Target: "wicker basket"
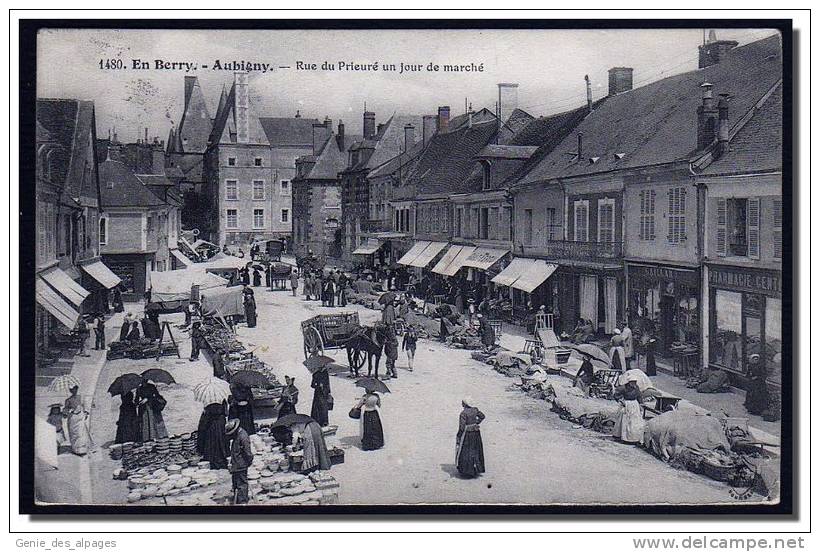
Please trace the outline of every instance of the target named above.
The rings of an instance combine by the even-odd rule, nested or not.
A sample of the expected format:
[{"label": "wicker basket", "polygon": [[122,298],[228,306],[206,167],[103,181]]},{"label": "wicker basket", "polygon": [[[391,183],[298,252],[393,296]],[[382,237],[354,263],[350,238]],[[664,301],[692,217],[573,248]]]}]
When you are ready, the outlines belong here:
[{"label": "wicker basket", "polygon": [[729,481],[730,475],[737,470],[734,464],[723,465],[725,464],[717,464],[712,462],[708,459],[705,459],[701,464],[702,473],[708,477],[715,480],[725,482]]}]

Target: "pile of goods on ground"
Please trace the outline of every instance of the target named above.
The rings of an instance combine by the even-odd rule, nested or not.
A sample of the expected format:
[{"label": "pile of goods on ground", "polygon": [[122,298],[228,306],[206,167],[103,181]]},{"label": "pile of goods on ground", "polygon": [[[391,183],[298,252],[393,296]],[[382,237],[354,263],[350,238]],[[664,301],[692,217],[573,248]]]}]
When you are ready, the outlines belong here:
[{"label": "pile of goods on ground", "polygon": [[113,360],[125,358],[134,359],[152,358],[158,356],[175,356],[177,351],[174,345],[170,340],[161,342],[144,337],[135,342],[127,341],[115,341],[110,343],[106,356],[107,360]]},{"label": "pile of goods on ground", "polygon": [[130,491],[127,497],[128,503],[134,503],[145,499],[171,497],[191,492],[223,482],[230,481],[230,476],[227,470],[211,470],[208,462],[202,461],[193,466],[185,467],[173,464],[154,470],[147,468],[141,468],[127,478],[127,484]]},{"label": "pile of goods on ground", "polygon": [[164,468],[168,465],[196,465],[200,458],[197,452],[197,433],[193,432],[188,434],[176,435],[166,438],[138,443],[129,442],[111,445],[109,452],[111,458],[115,460],[121,460],[123,472],[120,477],[127,476],[141,469],[154,470]]}]

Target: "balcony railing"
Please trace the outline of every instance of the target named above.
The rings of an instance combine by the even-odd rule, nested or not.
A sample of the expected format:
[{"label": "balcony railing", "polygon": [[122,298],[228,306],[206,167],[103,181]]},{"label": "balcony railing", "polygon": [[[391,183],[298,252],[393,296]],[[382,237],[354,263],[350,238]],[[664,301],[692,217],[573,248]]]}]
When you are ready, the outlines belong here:
[{"label": "balcony railing", "polygon": [[623,242],[586,242],[562,240],[552,240],[547,242],[540,246],[544,250],[547,256],[557,259],[565,259],[591,261],[603,259],[613,260],[622,258],[623,254]]}]

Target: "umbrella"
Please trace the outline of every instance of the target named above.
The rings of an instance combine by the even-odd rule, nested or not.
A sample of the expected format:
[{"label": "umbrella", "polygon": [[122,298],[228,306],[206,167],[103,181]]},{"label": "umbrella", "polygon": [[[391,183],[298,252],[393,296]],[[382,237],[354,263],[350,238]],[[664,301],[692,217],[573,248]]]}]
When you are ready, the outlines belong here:
[{"label": "umbrella", "polygon": [[610,360],[609,355],[602,349],[596,345],[588,344],[582,344],[580,345],[572,345],[573,349],[582,354],[590,357],[594,360],[604,362],[609,366]]},{"label": "umbrella", "polygon": [[269,380],[263,373],[250,370],[242,370],[233,374],[230,379],[231,384],[237,383],[249,387],[258,387],[268,389],[273,387]]},{"label": "umbrella", "polygon": [[368,377],[357,380],[355,385],[358,387],[362,387],[368,391],[371,392],[390,393],[390,391],[386,384],[377,378]]},{"label": "umbrella", "polygon": [[155,383],[169,384],[176,383],[172,375],[168,372],[164,370],[160,369],[148,369],[141,373],[141,376],[148,380],[152,381]]},{"label": "umbrella", "polygon": [[278,427],[285,427],[289,428],[298,425],[305,425],[316,420],[307,415],[295,413],[284,416],[276,421],[271,427],[271,429]]},{"label": "umbrella", "polygon": [[142,383],[142,378],[139,374],[131,373],[127,373],[116,378],[108,388],[108,392],[113,396],[118,395],[122,395],[138,387]]},{"label": "umbrella", "polygon": [[196,386],[193,391],[195,400],[203,404],[221,403],[223,400],[227,400],[230,395],[230,389],[229,384],[225,381],[215,377],[210,377]]},{"label": "umbrella", "polygon": [[314,373],[324,368],[329,364],[334,362],[334,359],[323,355],[312,355],[302,363],[313,373]]},{"label": "umbrella", "polygon": [[48,388],[50,393],[69,395],[71,387],[77,386],[79,387],[80,383],[77,377],[69,374],[59,376],[52,381]]},{"label": "umbrella", "polygon": [[388,291],[379,296],[378,303],[381,304],[386,305],[395,301],[397,294],[392,291]]}]

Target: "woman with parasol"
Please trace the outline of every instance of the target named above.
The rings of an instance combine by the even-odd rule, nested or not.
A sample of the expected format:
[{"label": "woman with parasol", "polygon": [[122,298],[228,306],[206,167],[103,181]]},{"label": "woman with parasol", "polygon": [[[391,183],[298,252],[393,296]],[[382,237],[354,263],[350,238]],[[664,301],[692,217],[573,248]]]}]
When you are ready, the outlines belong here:
[{"label": "woman with parasol", "polygon": [[74,453],[81,456],[87,454],[91,443],[91,438],[88,426],[88,413],[82,400],[78,393],[80,387],[75,384],[69,389],[70,395],[65,401],[63,411],[63,415],[66,419],[71,448]]},{"label": "woman with parasol", "polygon": [[235,381],[230,384],[231,395],[229,399],[229,419],[239,419],[241,427],[245,430],[248,435],[252,435],[256,433],[253,406],[253,395],[250,387],[239,381]]},{"label": "woman with parasol", "polygon": [[164,423],[162,411],[168,402],[161,395],[154,384],[147,377],[143,376],[140,384],[136,391],[137,414],[140,430],[140,438],[138,441],[143,442],[157,439],[167,437],[168,433]]},{"label": "woman with parasol", "polygon": [[224,402],[220,403],[212,403],[205,406],[199,420],[197,431],[197,450],[204,460],[210,462],[210,469],[224,469],[228,467],[227,458],[230,454],[229,440],[225,432],[226,419]]},{"label": "woman with parasol", "polygon": [[354,408],[354,410],[360,410],[360,434],[362,450],[367,451],[381,449],[384,445],[384,436],[380,413],[381,400],[379,395],[377,389],[383,392],[389,392],[385,384],[376,378],[364,378],[355,385],[364,387],[365,393]]},{"label": "woman with parasol", "polygon": [[466,396],[462,401],[463,409],[459,417],[459,427],[456,438],[456,466],[459,473],[464,477],[476,477],[485,472],[483,445],[479,425],[486,417],[478,408],[472,406],[473,400]]},{"label": "woman with parasol", "polygon": [[308,366],[312,372],[311,386],[314,390],[311,412],[311,416],[320,426],[324,427],[329,424],[329,417],[328,413],[332,408],[332,399],[329,376],[326,363],[316,363],[314,367]]},{"label": "woman with parasol", "polygon": [[140,431],[134,389],[121,393],[121,404],[119,408],[119,416],[117,422],[117,429],[115,439],[115,443],[135,442],[140,441]]}]

